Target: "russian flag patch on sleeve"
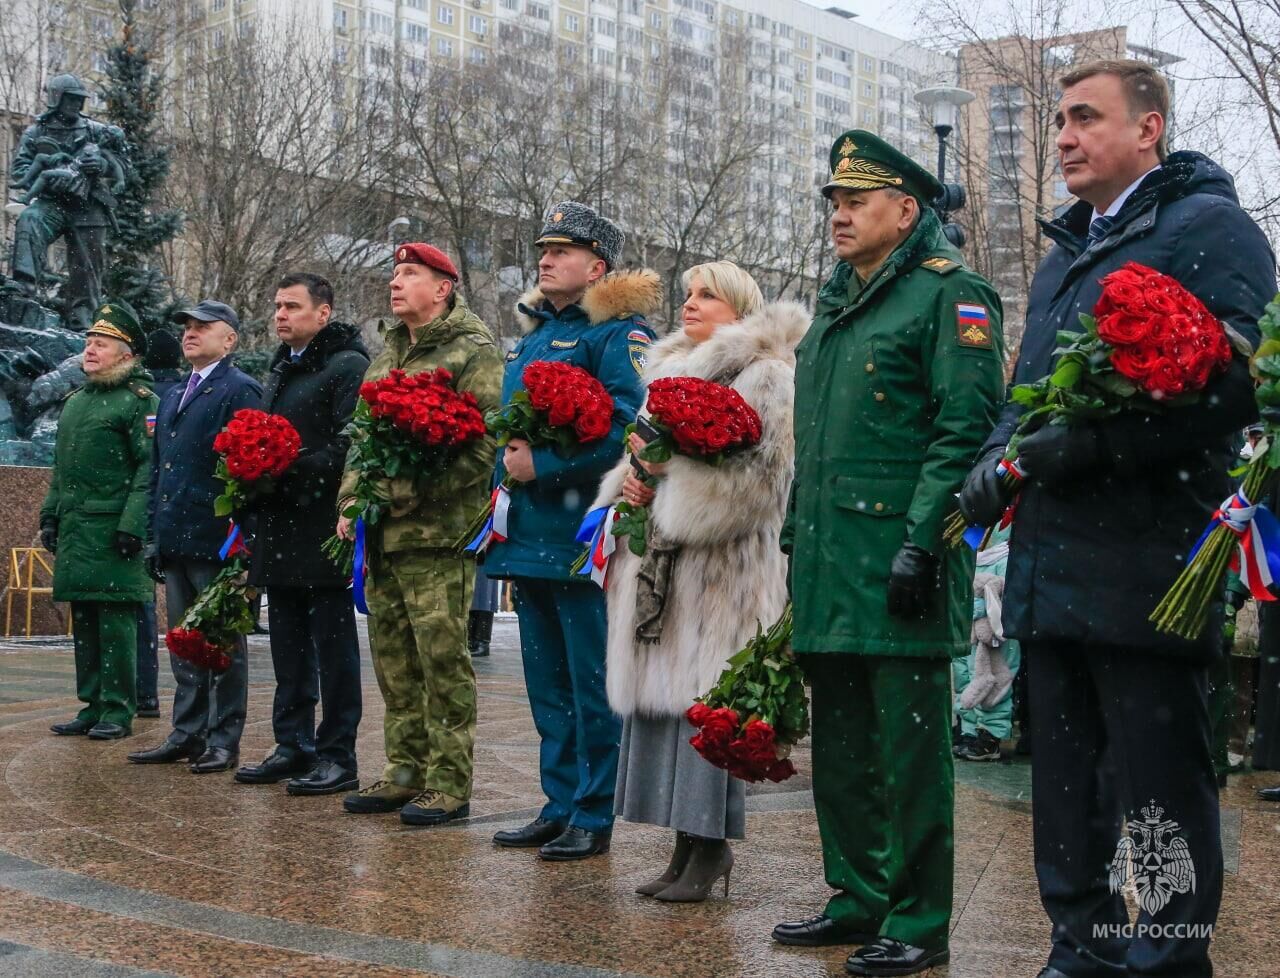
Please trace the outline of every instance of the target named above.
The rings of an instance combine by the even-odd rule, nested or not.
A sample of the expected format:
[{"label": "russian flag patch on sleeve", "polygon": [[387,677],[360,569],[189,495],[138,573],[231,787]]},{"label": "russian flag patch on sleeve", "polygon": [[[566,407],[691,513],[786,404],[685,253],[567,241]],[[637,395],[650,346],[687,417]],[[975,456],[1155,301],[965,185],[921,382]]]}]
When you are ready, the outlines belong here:
[{"label": "russian flag patch on sleeve", "polygon": [[992,331],[988,308],[982,305],[973,303],[955,303],[956,317],[957,341],[962,346],[976,348],[989,349],[993,347]]}]

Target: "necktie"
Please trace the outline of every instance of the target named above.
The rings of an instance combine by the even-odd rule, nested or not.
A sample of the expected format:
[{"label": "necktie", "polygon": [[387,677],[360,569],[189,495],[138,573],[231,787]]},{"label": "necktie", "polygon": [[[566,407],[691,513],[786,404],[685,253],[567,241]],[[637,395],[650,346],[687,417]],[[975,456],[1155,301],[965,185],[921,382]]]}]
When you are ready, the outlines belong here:
[{"label": "necktie", "polygon": [[1092,245],[1106,237],[1109,232],[1115,223],[1115,218],[1104,216],[1099,216],[1092,221],[1088,229],[1088,244]]},{"label": "necktie", "polygon": [[294,365],[300,364],[302,357],[302,353],[298,352],[293,352],[291,355],[291,363]]},{"label": "necktie", "polygon": [[195,392],[199,385],[201,380],[200,374],[194,370],[191,375],[187,386],[179,405],[179,410],[181,410]]}]

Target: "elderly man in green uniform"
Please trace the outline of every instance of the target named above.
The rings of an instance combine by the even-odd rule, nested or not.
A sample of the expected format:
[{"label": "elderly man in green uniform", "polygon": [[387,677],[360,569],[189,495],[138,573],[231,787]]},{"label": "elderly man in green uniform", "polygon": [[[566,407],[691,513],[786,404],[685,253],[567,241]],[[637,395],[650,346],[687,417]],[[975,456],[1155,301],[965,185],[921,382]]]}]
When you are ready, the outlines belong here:
[{"label": "elderly man in green uniform", "polygon": [[71,602],[78,698],[86,705],[73,720],[51,726],[54,733],[106,740],[129,736],[136,707],[137,606],[153,597],[153,585],[146,572],[142,552],[147,530],[147,499],[157,401],[142,363],[146,337],[132,309],[123,302],[110,302],[99,309],[87,334],[83,363],[86,385],[66,400],[58,426],[51,483],[40,514],[41,543],[56,556],[53,586],[53,600]]},{"label": "elderly man in green uniform", "polygon": [[[401,822],[433,826],[469,815],[476,715],[476,683],[466,639],[475,570],[474,561],[453,551],[474,513],[485,504],[496,448],[491,436],[472,443],[443,473],[417,479],[409,475],[385,480],[382,488],[390,510],[369,532],[366,589],[372,659],[385,704],[384,739],[387,761],[382,778],[345,797],[344,810],[356,814],[400,813]],[[396,369],[412,374],[444,368],[452,373],[455,389],[473,393],[483,413],[499,407],[503,362],[488,328],[457,293],[458,271],[442,251],[422,242],[398,246],[391,286],[391,307],[399,322],[384,331],[385,347],[369,366],[364,380],[379,381]],[[358,474],[348,467],[338,491],[339,514],[350,505]],[[352,535],[351,521],[340,515],[337,533],[347,539]]]},{"label": "elderly man in green uniform", "polygon": [[830,157],[832,177],[822,191],[832,203],[831,226],[838,265],[819,295],[814,325],[797,349],[795,423],[797,469],[782,548],[792,555],[795,650],[812,688],[813,789],[828,883],[835,891],[821,916],[775,927],[775,940],[792,945],[860,944],[845,966],[854,975],[909,975],[947,961],[953,878],[950,660],[967,652],[972,606],[973,554],[944,546],[943,527],[959,488],[996,414],[1002,387],[1001,307],[992,286],[965,266],[929,205],[942,188],[928,172],[869,132],[853,130],[836,139]]}]

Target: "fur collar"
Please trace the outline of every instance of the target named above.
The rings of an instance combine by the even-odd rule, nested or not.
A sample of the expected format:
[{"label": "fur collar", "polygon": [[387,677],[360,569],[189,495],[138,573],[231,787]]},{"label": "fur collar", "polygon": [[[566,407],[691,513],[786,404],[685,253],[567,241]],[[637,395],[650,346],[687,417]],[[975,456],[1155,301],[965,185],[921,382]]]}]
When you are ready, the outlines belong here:
[{"label": "fur collar", "polygon": [[728,383],[752,362],[762,359],[777,359],[794,364],[794,350],[811,325],[812,315],[806,307],[796,302],[784,301],[769,304],[740,322],[722,326],[705,342],[697,345],[681,331],[673,332],[652,347],[645,375],[647,381],[662,377],[686,375],[710,379],[725,376],[731,379],[718,382]]},{"label": "fur collar", "polygon": [[[660,276],[650,269],[613,271],[589,287],[578,304],[587,315],[590,325],[594,326],[607,321],[635,316],[649,317],[660,309],[663,293]],[[540,289],[536,287],[521,296],[516,306],[516,320],[523,333],[533,332],[543,321],[532,314],[542,305],[544,297]]]},{"label": "fur collar", "polygon": [[121,386],[126,383],[140,366],[140,361],[135,357],[123,361],[111,368],[93,375],[86,374],[86,387],[98,390],[108,390]]}]

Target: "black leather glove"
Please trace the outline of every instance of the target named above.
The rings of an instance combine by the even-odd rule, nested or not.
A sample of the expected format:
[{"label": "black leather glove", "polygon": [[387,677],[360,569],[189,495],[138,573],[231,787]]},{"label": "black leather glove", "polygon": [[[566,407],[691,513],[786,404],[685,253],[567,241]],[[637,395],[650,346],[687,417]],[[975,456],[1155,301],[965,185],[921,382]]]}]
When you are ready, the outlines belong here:
[{"label": "black leather glove", "polygon": [[58,540],[58,522],[55,520],[47,520],[41,523],[40,530],[40,539],[42,547],[50,553],[56,553]]},{"label": "black leather glove", "polygon": [[1002,446],[993,449],[982,456],[966,478],[958,498],[959,509],[968,523],[985,528],[994,525],[1000,518],[1012,500],[1014,492],[1005,485],[1003,477],[995,469],[1005,450]]},{"label": "black leather glove", "polygon": [[138,554],[143,548],[143,542],[141,538],[118,530],[115,536],[115,549],[122,558],[131,558]]},{"label": "black leather glove", "polygon": [[1091,425],[1069,425],[1047,424],[1018,442],[1018,464],[1028,478],[1047,485],[1058,483],[1095,466],[1101,460],[1102,450],[1098,429]]},{"label": "black leather glove", "polygon": [[930,609],[934,592],[938,589],[939,578],[937,557],[915,544],[906,542],[892,560],[887,596],[887,610],[891,616],[904,619],[917,619],[925,616]]},{"label": "black leather glove", "polygon": [[165,581],[165,576],[162,559],[157,553],[148,553],[144,558],[144,566],[149,577],[157,584],[163,584]]}]

